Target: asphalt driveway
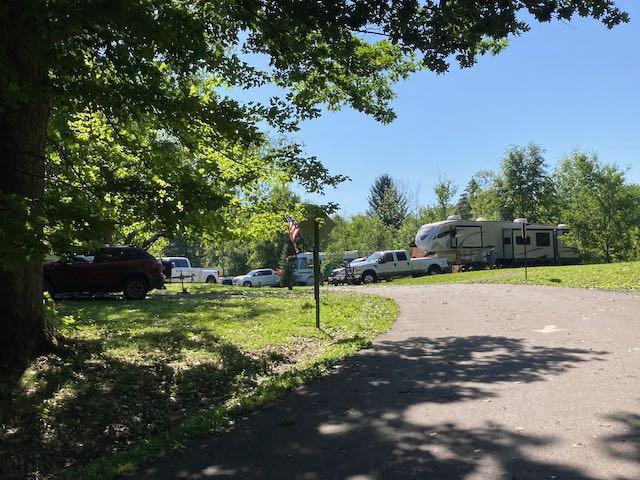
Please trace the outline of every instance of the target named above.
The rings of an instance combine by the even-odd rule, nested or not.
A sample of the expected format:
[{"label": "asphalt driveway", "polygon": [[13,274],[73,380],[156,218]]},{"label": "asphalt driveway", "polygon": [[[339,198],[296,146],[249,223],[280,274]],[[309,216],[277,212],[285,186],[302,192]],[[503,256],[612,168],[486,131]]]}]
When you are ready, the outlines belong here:
[{"label": "asphalt driveway", "polygon": [[484,285],[439,285],[435,286],[373,286],[370,291],[397,299],[402,311],[394,327],[375,341],[374,345],[336,367],[333,374],[297,390],[273,406],[238,421],[231,430],[197,442],[177,456],[154,463],[136,474],[135,478],[194,478],[361,479],[411,478],[432,479],[640,479],[640,295],[548,287]]}]

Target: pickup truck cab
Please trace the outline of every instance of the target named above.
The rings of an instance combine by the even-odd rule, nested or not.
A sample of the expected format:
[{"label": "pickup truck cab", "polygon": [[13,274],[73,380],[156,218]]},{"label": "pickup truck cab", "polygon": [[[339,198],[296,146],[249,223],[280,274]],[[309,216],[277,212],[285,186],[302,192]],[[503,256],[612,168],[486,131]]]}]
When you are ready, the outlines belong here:
[{"label": "pickup truck cab", "polygon": [[451,270],[445,257],[443,258],[434,257],[428,258],[412,258],[407,250],[390,250],[375,252],[363,260],[351,262],[350,266],[346,268],[346,275],[350,283],[374,283],[383,279],[388,280],[399,277],[429,275],[442,273]]},{"label": "pickup truck cab", "polygon": [[171,275],[167,277],[167,283],[178,283],[182,282],[193,283],[210,283],[214,284],[219,282],[220,276],[219,270],[212,268],[200,268],[192,267],[190,261],[187,257],[162,257],[161,260],[163,264],[171,264]]}]

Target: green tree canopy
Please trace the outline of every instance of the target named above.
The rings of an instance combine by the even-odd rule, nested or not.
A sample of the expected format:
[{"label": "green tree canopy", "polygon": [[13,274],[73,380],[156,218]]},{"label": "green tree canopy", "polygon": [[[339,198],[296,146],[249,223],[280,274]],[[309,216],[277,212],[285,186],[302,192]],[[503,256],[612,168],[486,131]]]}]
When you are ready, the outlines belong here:
[{"label": "green tree canopy", "polygon": [[556,172],[563,221],[569,224],[571,229],[569,236],[570,242],[577,247],[590,259],[603,259],[608,262],[632,258],[634,243],[637,239],[640,222],[640,190],[637,185],[626,184],[624,172],[613,165],[602,164],[596,155],[591,155],[581,152],[575,152],[561,160]]},{"label": "green tree canopy", "polygon": [[440,220],[445,220],[449,214],[453,211],[454,207],[452,204],[452,200],[459,188],[454,184],[453,180],[444,177],[439,179],[434,186],[434,191],[437,201],[437,206],[440,218]]},{"label": "green tree canopy", "polygon": [[542,222],[555,220],[557,216],[555,209],[555,186],[548,173],[542,149],[533,143],[525,147],[512,147],[508,149],[502,161],[500,174],[495,181],[499,212],[502,219],[509,220],[518,217],[527,218],[529,222]]}]

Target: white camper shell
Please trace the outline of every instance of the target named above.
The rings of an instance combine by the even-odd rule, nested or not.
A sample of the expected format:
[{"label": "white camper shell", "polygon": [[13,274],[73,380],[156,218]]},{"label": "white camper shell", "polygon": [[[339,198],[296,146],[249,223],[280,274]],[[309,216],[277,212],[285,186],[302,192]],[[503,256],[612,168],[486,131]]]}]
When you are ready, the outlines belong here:
[{"label": "white camper shell", "polygon": [[[517,219],[512,222],[504,221],[463,220],[458,216],[451,216],[447,220],[423,225],[418,231],[414,243],[428,254],[436,254],[440,257],[445,257],[452,265],[474,265],[486,263],[488,252],[495,249],[495,264],[504,266],[524,264],[526,251],[526,262],[531,265],[536,264],[570,264],[579,262],[579,253],[562,242],[562,237],[570,231],[566,225],[534,224],[526,224],[526,219]],[[526,226],[526,238],[523,237],[523,222]]]}]

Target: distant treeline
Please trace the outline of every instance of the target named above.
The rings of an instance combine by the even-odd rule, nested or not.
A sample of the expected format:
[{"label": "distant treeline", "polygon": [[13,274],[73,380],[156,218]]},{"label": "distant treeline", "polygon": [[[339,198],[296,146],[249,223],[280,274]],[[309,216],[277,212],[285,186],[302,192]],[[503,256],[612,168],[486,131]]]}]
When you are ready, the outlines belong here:
[{"label": "distant treeline", "polygon": [[[346,217],[335,215],[336,226],[321,247],[328,252],[327,269],[340,261],[340,251],[357,250],[364,255],[380,249],[407,248],[421,225],[445,219],[448,215],[459,214],[465,219],[507,220],[522,217],[533,223],[567,224],[572,228],[567,240],[579,249],[586,262],[605,262],[640,259],[640,185],[627,182],[624,170],[615,165],[601,162],[597,155],[578,151],[562,158],[551,168],[545,159],[543,148],[532,144],[523,147],[512,147],[506,151],[498,171],[479,170],[468,182],[458,196],[459,188],[451,178],[443,177],[434,185],[435,205],[419,206],[410,188],[384,174],[376,179],[369,192],[367,212]],[[190,242],[174,242],[166,248],[172,254],[190,253],[192,260],[222,267],[226,274],[236,274],[252,268],[280,265],[284,246],[288,244],[286,234],[278,234],[261,240],[228,242],[221,248],[194,247]]]}]

